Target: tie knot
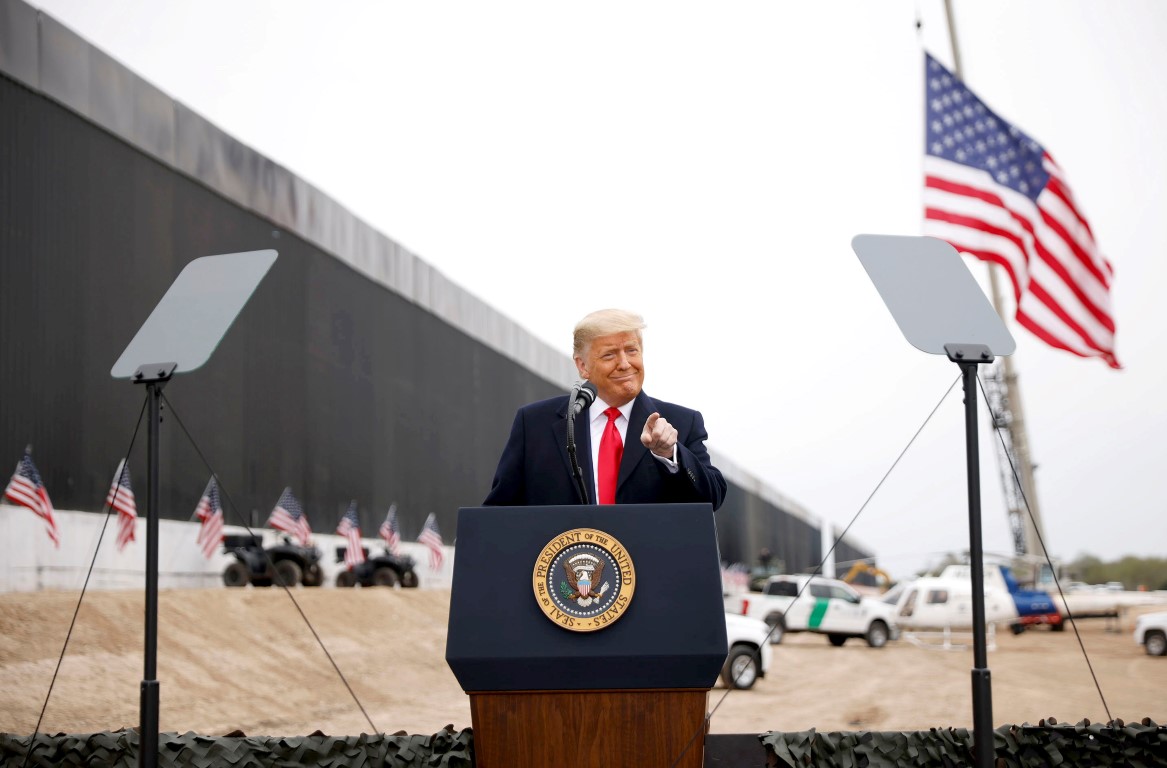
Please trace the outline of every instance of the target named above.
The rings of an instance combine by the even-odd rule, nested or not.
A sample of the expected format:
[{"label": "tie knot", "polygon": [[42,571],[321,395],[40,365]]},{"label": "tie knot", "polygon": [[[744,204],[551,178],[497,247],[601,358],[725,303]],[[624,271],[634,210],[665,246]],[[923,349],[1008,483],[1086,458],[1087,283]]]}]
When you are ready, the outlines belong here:
[{"label": "tie knot", "polygon": [[620,416],[620,412],[618,408],[614,407],[609,407],[604,411],[604,415],[608,417],[610,423]]}]

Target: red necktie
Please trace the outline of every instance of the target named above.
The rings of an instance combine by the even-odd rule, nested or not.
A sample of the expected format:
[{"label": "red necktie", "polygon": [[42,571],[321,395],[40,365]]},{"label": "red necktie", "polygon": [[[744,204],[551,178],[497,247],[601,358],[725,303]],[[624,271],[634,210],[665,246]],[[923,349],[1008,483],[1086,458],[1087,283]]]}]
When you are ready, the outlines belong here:
[{"label": "red necktie", "polygon": [[621,438],[615,422],[620,413],[616,407],[610,407],[603,412],[609,418],[601,438],[598,459],[598,500],[600,504],[614,504],[616,488],[623,447]]}]

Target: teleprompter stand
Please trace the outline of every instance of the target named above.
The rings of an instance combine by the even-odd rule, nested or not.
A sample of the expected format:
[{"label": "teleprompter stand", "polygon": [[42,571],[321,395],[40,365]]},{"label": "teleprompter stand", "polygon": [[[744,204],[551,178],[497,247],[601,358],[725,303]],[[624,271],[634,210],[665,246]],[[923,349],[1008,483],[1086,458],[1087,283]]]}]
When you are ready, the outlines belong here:
[{"label": "teleprompter stand", "polygon": [[974,725],[974,757],[977,768],[991,768],[994,760],[990,670],[987,661],[977,416],[977,366],[993,362],[994,354],[1009,355],[1016,347],[1012,337],[951,244],[933,238],[872,235],[857,235],[852,241],[853,248],[903,334],[910,344],[930,354],[943,354],[960,367],[964,390],[974,661],[971,677]]},{"label": "teleprompter stand", "polygon": [[[630,505],[462,508],[459,512],[446,656],[447,662],[470,699],[477,768],[670,766],[702,768],[708,694],[727,655],[727,644],[713,512],[709,504]],[[585,529],[602,532],[618,540],[634,564],[634,593],[621,617],[606,627],[585,633],[566,629],[544,613],[537,598],[536,565],[566,533]],[[552,565],[558,587],[561,562]]]},{"label": "teleprompter stand", "polygon": [[183,270],[111,369],[111,376],[146,385],[148,397],[146,530],[144,670],[140,696],[139,767],[152,768],[158,765],[160,686],[157,676],[157,660],[159,485],[159,457],[162,390],[175,373],[191,371],[203,366],[277,257],[276,250],[268,250],[203,257],[190,262]]}]

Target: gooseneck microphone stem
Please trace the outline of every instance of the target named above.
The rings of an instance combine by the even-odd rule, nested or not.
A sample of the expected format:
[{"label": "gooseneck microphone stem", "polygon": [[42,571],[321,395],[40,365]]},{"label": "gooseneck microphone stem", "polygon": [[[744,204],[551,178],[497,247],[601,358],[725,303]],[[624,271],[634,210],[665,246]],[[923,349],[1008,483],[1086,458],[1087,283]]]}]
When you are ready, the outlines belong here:
[{"label": "gooseneck microphone stem", "polygon": [[588,497],[580,466],[577,459],[577,451],[575,439],[575,417],[579,412],[588,408],[595,399],[596,393],[594,385],[589,382],[573,386],[569,394],[567,413],[566,449],[570,460],[573,477],[581,506],[588,504]]},{"label": "gooseneck microphone stem", "polygon": [[585,506],[588,501],[585,487],[582,477],[582,472],[577,459],[577,451],[574,432],[575,418],[575,405],[577,400],[578,388],[573,388],[569,397],[567,416],[567,442],[566,446],[570,460],[574,480],[580,504]]}]

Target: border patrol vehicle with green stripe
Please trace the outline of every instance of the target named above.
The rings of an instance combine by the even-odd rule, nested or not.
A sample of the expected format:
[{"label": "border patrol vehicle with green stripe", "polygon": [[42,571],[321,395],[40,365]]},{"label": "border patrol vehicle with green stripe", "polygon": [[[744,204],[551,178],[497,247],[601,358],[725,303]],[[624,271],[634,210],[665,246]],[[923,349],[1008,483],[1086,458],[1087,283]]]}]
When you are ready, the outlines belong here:
[{"label": "border patrol vehicle with green stripe", "polygon": [[726,611],[765,621],[771,627],[770,644],[780,644],[787,632],[812,632],[826,635],[833,646],[842,646],[850,637],[864,638],[870,647],[879,648],[899,636],[899,629],[895,622],[895,607],[875,599],[864,597],[848,584],[838,580],[802,574],[771,576],[760,593],[743,593],[727,595],[724,601]]}]

